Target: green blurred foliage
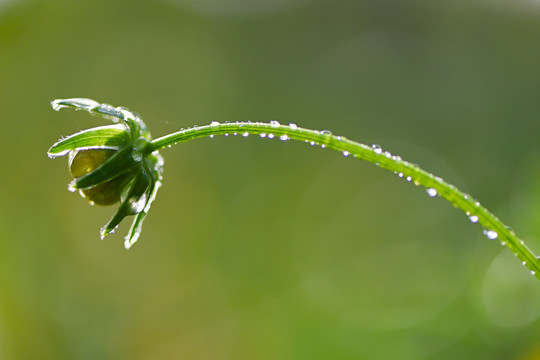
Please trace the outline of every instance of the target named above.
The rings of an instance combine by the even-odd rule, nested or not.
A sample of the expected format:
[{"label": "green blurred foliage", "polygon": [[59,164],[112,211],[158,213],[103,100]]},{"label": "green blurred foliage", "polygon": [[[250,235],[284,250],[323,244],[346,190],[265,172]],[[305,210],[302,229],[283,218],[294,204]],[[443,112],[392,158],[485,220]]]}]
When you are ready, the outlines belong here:
[{"label": "green blurred foliage", "polygon": [[240,120],[293,122],[308,128],[328,129],[357,141],[378,144],[440,176],[473,195],[515,229],[536,251],[540,250],[539,204],[540,150],[537,139],[540,132],[540,4],[529,0],[422,1],[282,0],[44,1],[0,1],[0,121],[4,154],[0,182],[3,191],[0,216],[0,359],[540,359],[539,284],[504,247],[483,238],[480,229],[454,208],[375,166],[304,144],[249,138],[219,137],[194,141],[165,150],[165,183],[147,219],[141,240],[129,251],[123,250],[122,227],[116,235],[99,242],[98,231],[115,209],[89,206],[83,199],[65,190],[70,177],[64,160],[48,160],[45,150],[60,137],[106,122],[85,113],[53,112],[48,104],[53,98],[88,97],[138,111],[156,136],[197,124]]}]

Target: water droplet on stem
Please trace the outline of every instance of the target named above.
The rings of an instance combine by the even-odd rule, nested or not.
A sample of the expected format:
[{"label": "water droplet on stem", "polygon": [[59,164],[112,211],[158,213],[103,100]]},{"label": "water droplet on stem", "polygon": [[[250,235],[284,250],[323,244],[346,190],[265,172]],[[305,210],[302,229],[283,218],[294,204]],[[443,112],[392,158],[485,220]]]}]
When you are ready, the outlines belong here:
[{"label": "water droplet on stem", "polygon": [[486,237],[490,240],[494,240],[498,237],[498,233],[496,231],[492,230],[484,230],[483,232]]},{"label": "water droplet on stem", "polygon": [[429,188],[427,189],[426,190],[426,194],[427,192],[428,196],[433,197],[437,196],[437,190],[434,188]]}]

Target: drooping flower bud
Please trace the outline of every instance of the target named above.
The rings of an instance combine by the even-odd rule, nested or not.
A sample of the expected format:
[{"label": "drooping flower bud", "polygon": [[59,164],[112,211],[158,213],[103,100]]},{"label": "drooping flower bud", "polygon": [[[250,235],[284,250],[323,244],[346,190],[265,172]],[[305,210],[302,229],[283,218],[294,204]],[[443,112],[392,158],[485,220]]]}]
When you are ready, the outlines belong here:
[{"label": "drooping flower bud", "polygon": [[158,151],[148,152],[147,146],[151,140],[149,131],[138,115],[124,108],[117,108],[88,99],[72,99],[56,100],[51,103],[56,111],[65,107],[86,110],[92,113],[98,113],[118,124],[84,130],[59,141],[50,148],[48,153],[51,158],[70,154],[69,165],[74,179],[68,187],[73,191],[78,190],[91,204],[108,205],[120,202],[120,206],[109,222],[101,229],[101,239],[113,231],[126,216],[136,215],[124,245],[128,248],[139,238],[143,221],[161,185],[163,160]]}]

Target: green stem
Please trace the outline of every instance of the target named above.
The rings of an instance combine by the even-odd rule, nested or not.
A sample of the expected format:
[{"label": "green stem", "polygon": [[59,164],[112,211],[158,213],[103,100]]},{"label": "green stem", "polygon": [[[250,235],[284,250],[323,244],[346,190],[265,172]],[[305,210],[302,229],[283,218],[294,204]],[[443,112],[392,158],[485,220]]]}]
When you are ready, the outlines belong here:
[{"label": "green stem", "polygon": [[440,196],[447,200],[454,206],[464,211],[472,222],[477,222],[483,226],[485,235],[490,239],[496,239],[511,250],[530,270],[531,274],[540,279],[540,262],[538,258],[510,228],[505,225],[495,216],[469,195],[460,191],[456,187],[408,162],[383,150],[377,146],[369,146],[349,140],[344,137],[336,136],[326,131],[317,131],[298,127],[294,124],[282,125],[276,122],[264,123],[239,122],[221,124],[214,121],[211,125],[190,128],[155,139],[148,146],[145,151],[149,153],[182,142],[198,138],[217,135],[238,136],[258,135],[262,137],[273,138],[285,141],[290,139],[306,142],[310,144],[340,151],[343,155],[365,160],[392,171],[406,180],[415,184],[424,186],[430,196]]}]

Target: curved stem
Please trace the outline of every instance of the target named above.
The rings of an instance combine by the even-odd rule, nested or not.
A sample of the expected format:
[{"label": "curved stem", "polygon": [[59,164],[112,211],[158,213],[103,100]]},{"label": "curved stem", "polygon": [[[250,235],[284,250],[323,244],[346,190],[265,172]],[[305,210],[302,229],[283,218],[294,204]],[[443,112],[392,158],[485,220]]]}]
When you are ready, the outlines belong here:
[{"label": "curved stem", "polygon": [[447,200],[454,206],[464,211],[472,222],[477,222],[484,227],[484,234],[491,240],[497,239],[514,253],[530,270],[531,274],[540,279],[540,262],[538,258],[510,228],[505,225],[495,216],[469,195],[462,192],[454,186],[411,163],[403,160],[398,156],[393,155],[377,146],[369,146],[349,140],[344,137],[333,135],[329,132],[312,130],[298,127],[294,124],[282,125],[276,122],[266,123],[237,122],[223,124],[214,122],[210,125],[190,128],[158,138],[152,141],[145,150],[149,153],[182,142],[203,137],[217,135],[231,135],[246,136],[251,134],[271,138],[275,137],[285,141],[290,139],[297,140],[339,151],[344,155],[366,160],[381,167],[392,171],[410,182],[427,188],[428,196],[440,196]]}]

